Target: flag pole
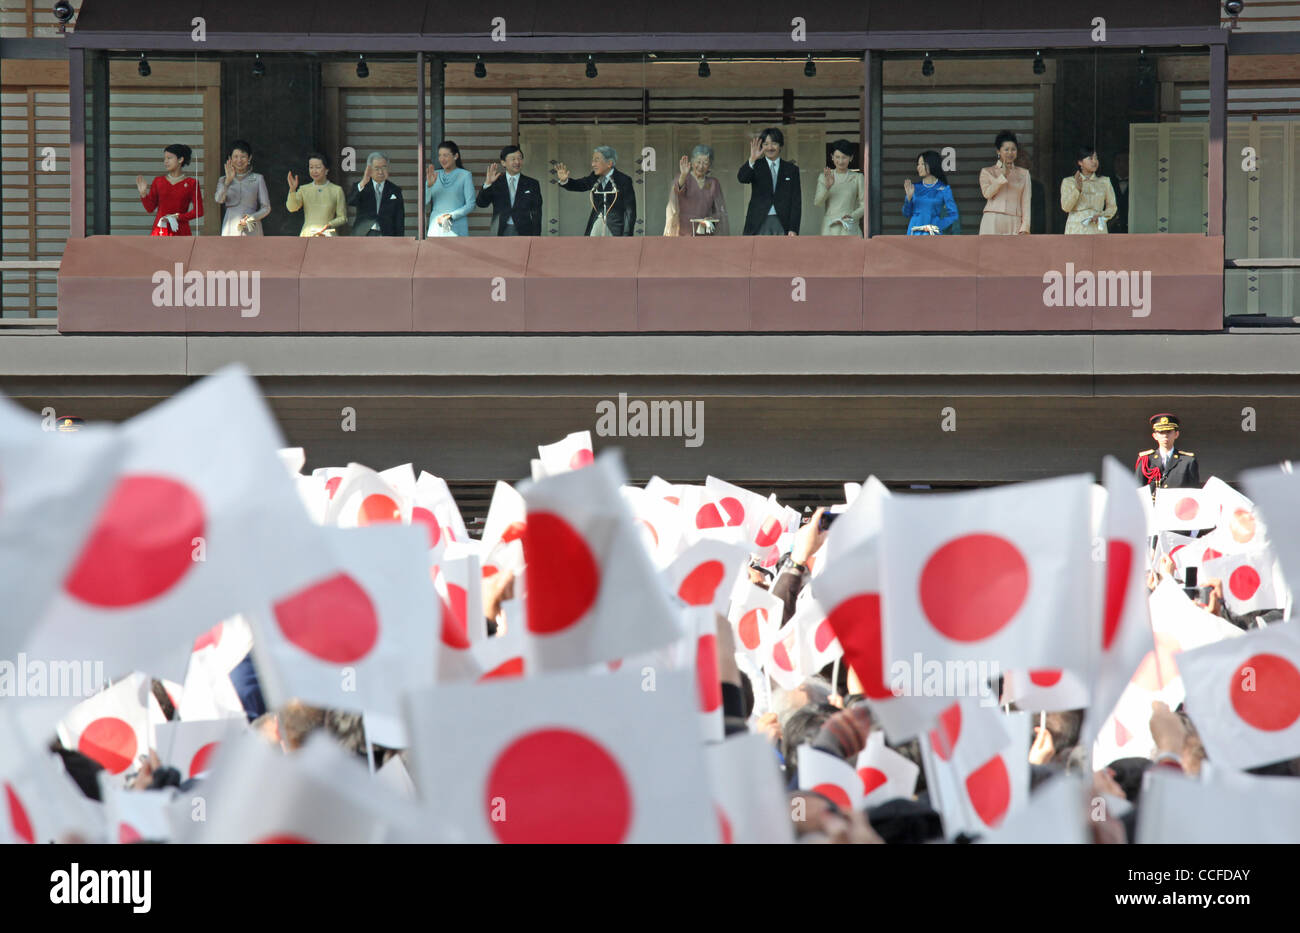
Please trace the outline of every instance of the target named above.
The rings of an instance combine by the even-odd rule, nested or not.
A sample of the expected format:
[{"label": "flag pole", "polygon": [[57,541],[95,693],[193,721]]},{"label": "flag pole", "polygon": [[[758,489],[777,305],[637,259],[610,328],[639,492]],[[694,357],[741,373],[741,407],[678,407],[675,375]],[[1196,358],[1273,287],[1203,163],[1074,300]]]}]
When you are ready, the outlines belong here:
[{"label": "flag pole", "polygon": [[370,774],[373,778],[376,772],[374,761],[374,753],[364,713],[362,719],[362,729],[365,740],[366,756]]},{"label": "flag pole", "polygon": [[838,679],[840,664],[840,657],[836,657],[833,663],[831,680],[832,682],[833,692],[837,697],[839,696],[838,683]]}]

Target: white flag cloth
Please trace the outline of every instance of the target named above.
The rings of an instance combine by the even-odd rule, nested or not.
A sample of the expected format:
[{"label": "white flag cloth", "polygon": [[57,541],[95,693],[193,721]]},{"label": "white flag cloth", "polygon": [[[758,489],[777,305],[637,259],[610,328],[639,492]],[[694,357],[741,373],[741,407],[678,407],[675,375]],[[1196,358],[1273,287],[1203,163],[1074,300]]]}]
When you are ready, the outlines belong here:
[{"label": "white flag cloth", "polygon": [[1245,635],[1181,653],[1177,658],[1186,693],[1185,708],[1197,729],[1209,759],[1219,766],[1243,770],[1300,756],[1300,624],[1294,621],[1252,630]]},{"label": "white flag cloth", "polygon": [[453,543],[468,544],[470,540],[461,513],[445,480],[422,471],[416,483],[413,501],[412,523],[421,525],[427,529],[432,556],[436,559],[442,548]]},{"label": "white flag cloth", "polygon": [[381,474],[361,464],[351,463],[347,468],[336,491],[330,500],[324,523],[345,528],[352,528],[384,523],[411,523],[412,498],[403,495]]},{"label": "white flag cloth", "polygon": [[220,719],[225,718],[246,719],[246,712],[230,678],[230,672],[234,665],[228,667],[219,652],[209,646],[191,654],[181,694],[178,714],[181,721]]},{"label": "white flag cloth", "polygon": [[85,797],[70,776],[57,756],[33,742],[6,709],[0,709],[0,844],[41,844],[79,840],[94,843],[102,842],[102,816],[99,811],[99,805]]},{"label": "white flag cloth", "polygon": [[775,749],[762,735],[745,734],[734,736],[719,744],[706,747],[705,754],[722,843],[729,844],[789,843],[793,841],[793,830]]},{"label": "white flag cloth", "polygon": [[943,662],[996,661],[1006,668],[1081,668],[1091,656],[1088,634],[1093,606],[1091,563],[1091,484],[1085,475],[942,495],[891,497],[883,500],[883,581],[882,604],[888,660],[910,659],[914,653]]},{"label": "white flag cloth", "polygon": [[805,672],[801,665],[800,630],[793,619],[779,629],[770,644],[770,652],[763,658],[763,671],[770,677],[784,690],[792,690],[798,687],[805,677]]},{"label": "white flag cloth", "polygon": [[852,764],[834,755],[805,744],[798,751],[798,789],[818,793],[830,799],[844,812],[860,810],[864,803],[863,782]]},{"label": "white flag cloth", "polygon": [[950,800],[951,794],[943,796],[945,826],[950,835],[962,830],[947,826],[960,822],[965,831],[981,832],[999,826],[1006,817],[1025,803],[1028,792],[1027,744],[1022,746],[1013,740],[1017,722],[996,709],[983,706],[973,699],[964,698],[948,708],[939,718],[937,728],[930,733],[928,745],[936,760],[936,769],[944,768],[950,771],[957,800]]},{"label": "white flag cloth", "polygon": [[1236,843],[1293,845],[1300,836],[1300,782],[1293,778],[1252,776],[1204,766],[1199,780],[1187,777],[1173,769],[1153,768],[1146,776],[1138,817],[1136,840],[1137,844],[1229,844]]},{"label": "white flag cloth", "polygon": [[173,836],[168,811],[176,797],[174,789],[146,790],[132,790],[115,786],[107,781],[101,781],[101,791],[106,828],[107,842],[114,844],[127,844],[143,842],[172,842]]},{"label": "white flag cloth", "polygon": [[1270,541],[1286,580],[1293,592],[1300,589],[1300,474],[1284,472],[1276,466],[1244,471],[1239,478],[1246,491],[1256,504],[1261,518],[1268,524]]},{"label": "white flag cloth", "polygon": [[720,676],[719,672],[716,616],[710,606],[689,606],[682,613],[681,618],[687,644],[687,656],[692,658],[696,679],[700,727],[703,740],[709,742],[721,742],[724,737],[724,728]]},{"label": "white flag cloth", "polygon": [[866,745],[857,757],[856,770],[862,782],[865,806],[873,807],[898,798],[911,799],[914,795],[920,768],[916,763],[886,746],[884,733],[874,729],[869,735]]},{"label": "white flag cloth", "polygon": [[844,652],[824,609],[814,597],[800,599],[789,623],[799,631],[800,649],[803,655],[802,668],[813,672],[822,670],[826,665],[831,664],[843,656]]},{"label": "white flag cloth", "polygon": [[506,571],[517,573],[523,568],[522,540],[525,524],[525,504],[522,496],[509,484],[497,480],[486,518],[481,543],[482,562],[484,576]]},{"label": "white flag cloth", "polygon": [[1061,774],[1051,778],[1034,792],[1024,808],[1008,817],[999,828],[986,833],[977,841],[988,844],[1087,844],[1088,839],[1085,785],[1078,776]]},{"label": "white flag cloth", "polygon": [[300,447],[280,448],[277,452],[286,469],[293,478],[300,475],[306,459],[304,448]]},{"label": "white flag cloth", "polygon": [[504,631],[471,646],[471,656],[480,673],[475,676],[480,681],[529,676],[535,673],[536,663],[530,656],[536,641],[527,635],[522,602],[517,598],[502,602],[502,611],[505,618]]},{"label": "white flag cloth", "polygon": [[719,834],[697,729],[694,676],[688,672],[658,673],[654,691],[645,690],[641,671],[621,671],[601,676],[568,673],[474,685],[452,685],[411,693],[407,712],[416,780],[426,804],[450,841],[523,843],[716,842]]},{"label": "white flag cloth", "polygon": [[434,624],[438,617],[438,601],[427,572],[427,551],[423,529],[391,524],[346,530],[322,529],[335,555],[333,565],[309,585],[250,615],[253,626],[255,660],[264,696],[276,708],[294,697],[319,707],[400,715],[400,692],[433,683],[438,654]]},{"label": "white flag cloth", "polygon": [[1240,549],[1249,549],[1265,545],[1268,541],[1267,530],[1253,502],[1216,477],[1212,477],[1204,484],[1204,492],[1216,500],[1219,507],[1219,517],[1216,537],[1222,532],[1225,539],[1225,553]]},{"label": "white flag cloth", "polygon": [[760,666],[770,653],[772,644],[781,624],[784,606],[783,602],[768,591],[751,583],[746,578],[739,590],[740,598],[733,598],[728,617],[733,626],[737,653],[745,653]]},{"label": "white flag cloth", "polygon": [[74,433],[42,430],[41,420],[0,396],[0,590],[6,603],[0,625],[0,657],[13,658],[29,630],[34,627],[80,553],[85,536],[112,488],[125,445],[119,432],[93,426]]},{"label": "white flag cloth", "polygon": [[552,670],[578,667],[623,658],[675,642],[681,635],[668,596],[640,540],[639,533],[617,489],[625,477],[616,451],[609,451],[587,469],[572,471],[520,487],[528,509],[523,544],[528,573],[526,604],[527,630],[536,639],[535,656],[541,668]]},{"label": "white flag cloth", "polygon": [[122,774],[150,750],[148,700],[150,693],[150,678],[137,672],[74,707],[59,724],[58,733],[64,747],[79,751],[96,761],[110,773],[116,775]]},{"label": "white flag cloth", "polygon": [[1089,692],[1086,684],[1079,675],[1067,670],[1050,669],[1033,671],[1011,670],[1004,672],[1002,699],[1004,703],[1014,703],[1019,710],[1031,712],[1085,709],[1089,704]]},{"label": "white flag cloth", "polygon": [[175,768],[185,781],[207,772],[221,743],[247,730],[247,721],[230,718],[221,719],[189,721],[172,721],[159,724],[155,729],[155,748],[162,765]]},{"label": "white flag cloth", "polygon": [[738,578],[746,569],[749,554],[741,547],[721,541],[702,539],[685,550],[663,573],[665,584],[671,592],[689,606],[710,606],[714,612],[725,614],[729,606],[730,596]]},{"label": "white flag cloth", "polygon": [[685,548],[684,527],[681,511],[676,505],[644,489],[625,485],[619,490],[631,510],[642,536],[642,540],[656,567],[665,569]]},{"label": "white flag cloth", "polygon": [[543,476],[557,476],[565,472],[577,470],[592,464],[594,459],[591,431],[573,432],[561,440],[549,445],[539,445],[538,450]]},{"label": "white flag cloth", "polygon": [[252,377],[241,367],[227,367],[128,422],[120,429],[128,445],[115,487],[45,619],[29,638],[28,651],[35,656],[61,659],[71,655],[101,659],[110,677],[138,668],[155,676],[180,677],[186,650],[195,637],[220,620],[295,590],[314,578],[328,562],[328,552],[316,526],[312,525],[276,452],[283,442]]},{"label": "white flag cloth", "polygon": [[1218,504],[1213,496],[1193,488],[1157,488],[1152,515],[1151,531],[1183,530],[1202,529],[1214,527],[1220,518]]},{"label": "white flag cloth", "polygon": [[1262,610],[1283,608],[1285,601],[1274,589],[1274,560],[1271,552],[1266,549],[1256,549],[1209,560],[1201,565],[1198,583],[1206,586],[1211,579],[1221,579],[1224,600],[1232,613],[1239,615]]}]

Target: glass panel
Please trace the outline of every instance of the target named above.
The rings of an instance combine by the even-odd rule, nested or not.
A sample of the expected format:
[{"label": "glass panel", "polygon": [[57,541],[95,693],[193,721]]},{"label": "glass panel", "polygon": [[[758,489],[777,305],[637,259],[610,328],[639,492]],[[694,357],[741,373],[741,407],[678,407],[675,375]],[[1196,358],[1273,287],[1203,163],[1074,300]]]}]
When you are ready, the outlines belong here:
[{"label": "glass panel", "polygon": [[1234,324],[1300,324],[1300,278],[1296,277],[1300,270],[1268,268],[1264,269],[1228,269],[1225,275],[1225,316],[1239,319],[1228,322]]}]

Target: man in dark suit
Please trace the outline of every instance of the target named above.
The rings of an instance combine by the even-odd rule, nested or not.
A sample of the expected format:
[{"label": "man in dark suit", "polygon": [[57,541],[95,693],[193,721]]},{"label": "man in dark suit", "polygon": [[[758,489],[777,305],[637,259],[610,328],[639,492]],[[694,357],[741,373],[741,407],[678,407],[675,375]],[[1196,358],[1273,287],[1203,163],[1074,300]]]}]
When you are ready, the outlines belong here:
[{"label": "man in dark suit", "polygon": [[485,183],[476,197],[477,207],[492,206],[494,231],[499,236],[541,236],[542,188],[537,180],[521,173],[523,152],[517,145],[508,145],[501,150],[500,159],[505,168],[504,174],[495,161],[488,166]]},{"label": "man in dark suit", "polygon": [[780,128],[768,128],[751,141],[749,161],[741,166],[738,172],[738,182],[752,186],[743,235],[799,235],[802,201],[799,172],[796,164],[779,158],[785,140]]},{"label": "man in dark suit", "polygon": [[356,186],[348,185],[345,192],[348,204],[356,208],[356,217],[353,227],[352,236],[390,236],[399,237],[405,235],[405,215],[403,197],[400,187],[388,178],[388,158],[384,152],[373,152],[367,157],[364,177]]},{"label": "man in dark suit", "polygon": [[1154,497],[1154,488],[1201,488],[1198,465],[1192,452],[1176,449],[1175,444],[1179,436],[1179,420],[1171,413],[1161,413],[1150,417],[1154,439],[1159,444],[1157,448],[1140,452],[1135,467],[1135,479],[1139,485],[1152,487]]},{"label": "man in dark suit", "polygon": [[615,168],[616,149],[604,145],[594,148],[591,163],[592,173],[581,179],[572,179],[564,163],[557,163],[555,168],[560,187],[575,192],[590,192],[592,209],[584,232],[584,236],[634,236],[637,214],[633,179]]}]

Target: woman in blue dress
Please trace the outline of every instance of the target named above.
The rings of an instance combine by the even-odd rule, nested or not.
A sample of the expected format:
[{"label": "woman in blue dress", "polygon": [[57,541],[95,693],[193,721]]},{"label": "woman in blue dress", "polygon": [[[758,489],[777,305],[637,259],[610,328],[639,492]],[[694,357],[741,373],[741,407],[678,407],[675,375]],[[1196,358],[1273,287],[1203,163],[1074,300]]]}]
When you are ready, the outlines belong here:
[{"label": "woman in blue dress", "polygon": [[956,205],[942,165],[942,159],[938,151],[928,150],[918,156],[916,168],[921,184],[915,186],[910,179],[905,180],[904,187],[906,197],[901,212],[908,220],[908,235],[932,235],[960,232],[959,219]]},{"label": "woman in blue dress", "polygon": [[467,214],[474,209],[476,193],[470,172],[463,167],[458,146],[454,141],[445,140],[438,145],[437,156],[440,169],[432,164],[426,167],[425,199],[429,214],[428,236],[468,236]]}]

